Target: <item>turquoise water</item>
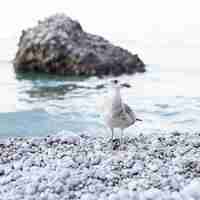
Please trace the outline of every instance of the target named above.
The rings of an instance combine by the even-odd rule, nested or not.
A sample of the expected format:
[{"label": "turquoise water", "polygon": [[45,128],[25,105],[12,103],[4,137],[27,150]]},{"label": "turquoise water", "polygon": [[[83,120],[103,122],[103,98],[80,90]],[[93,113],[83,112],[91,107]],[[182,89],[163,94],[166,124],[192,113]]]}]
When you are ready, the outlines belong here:
[{"label": "turquoise water", "polygon": [[[13,67],[11,62],[5,61],[14,57],[16,49],[16,39],[12,41],[7,39],[3,44],[1,40],[0,56],[0,60],[6,60],[0,62],[0,75],[1,73],[0,86],[1,99],[0,108],[0,137],[15,136],[40,136],[55,133],[64,130],[79,132],[86,132],[92,134],[108,134],[108,131],[101,116],[103,110],[102,106],[109,96],[111,89],[108,84],[111,78],[99,79],[94,77],[87,79],[68,78],[39,74],[15,74]],[[138,52],[141,58],[147,63],[158,63],[147,65],[147,73],[118,77],[123,82],[129,82],[133,87],[129,89],[122,89],[123,100],[130,105],[137,114],[144,121],[126,130],[127,133],[132,134],[143,132],[147,133],[152,132],[163,132],[179,130],[180,131],[200,131],[200,122],[199,118],[200,112],[200,95],[199,91],[200,79],[200,63],[199,58],[200,46],[179,47],[173,46],[156,46],[140,45],[126,41],[121,42],[115,41],[116,44],[121,45],[133,52]],[[95,89],[96,85],[105,84],[104,89]]]},{"label": "turquoise water", "polygon": [[40,136],[55,133],[62,130],[80,131],[89,129],[89,128],[102,126],[98,121],[99,113],[95,111],[95,106],[94,98],[87,98],[91,96],[97,95],[97,91],[92,89],[84,89],[89,83],[83,79],[58,77],[59,76],[47,75],[43,74],[37,75],[31,73],[25,74],[15,74],[11,63],[7,62],[1,62],[0,73],[4,75],[0,81],[0,90],[2,97],[0,109],[0,136],[31,136],[35,135]]},{"label": "turquoise water", "polygon": [[[111,89],[108,83],[111,78],[99,79],[94,77],[87,79],[67,78],[50,75],[19,74],[15,74],[11,62],[0,62],[0,72],[1,76],[0,83],[1,102],[0,107],[0,137],[15,136],[41,136],[59,132],[59,131],[66,130],[77,132],[87,132],[91,134],[107,134],[108,132],[102,119],[101,114],[103,110],[102,105],[109,95]],[[144,121],[126,130],[127,133],[132,134],[142,132],[146,133],[162,131],[160,132],[180,130],[181,131],[196,131],[200,130],[200,94],[198,89],[200,81],[200,71],[196,67],[188,69],[184,69],[168,67],[162,67],[159,65],[147,65],[147,73],[119,77],[120,81],[129,83],[133,86],[128,89],[122,89],[123,100],[130,105],[137,114]],[[96,85],[105,84],[105,87],[101,89],[96,89]]]}]

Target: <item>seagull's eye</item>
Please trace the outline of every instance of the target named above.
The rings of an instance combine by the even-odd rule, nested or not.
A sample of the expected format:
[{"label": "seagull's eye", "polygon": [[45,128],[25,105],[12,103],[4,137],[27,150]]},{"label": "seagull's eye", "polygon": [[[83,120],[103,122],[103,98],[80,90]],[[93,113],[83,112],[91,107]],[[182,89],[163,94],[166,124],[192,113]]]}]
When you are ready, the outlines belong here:
[{"label": "seagull's eye", "polygon": [[112,81],[116,84],[118,83],[118,80],[116,80]]}]

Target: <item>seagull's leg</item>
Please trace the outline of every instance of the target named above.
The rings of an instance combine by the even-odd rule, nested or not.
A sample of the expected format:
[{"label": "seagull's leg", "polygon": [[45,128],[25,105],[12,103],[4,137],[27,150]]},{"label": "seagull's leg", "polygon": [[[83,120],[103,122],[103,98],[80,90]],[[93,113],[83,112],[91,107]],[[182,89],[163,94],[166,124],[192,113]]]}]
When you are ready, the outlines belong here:
[{"label": "seagull's leg", "polygon": [[114,134],[114,130],[115,129],[111,128],[111,134],[112,132],[111,138],[111,142],[113,148],[113,140]]},{"label": "seagull's leg", "polygon": [[121,133],[120,144],[120,149],[122,149],[123,141],[123,129],[121,129]]}]

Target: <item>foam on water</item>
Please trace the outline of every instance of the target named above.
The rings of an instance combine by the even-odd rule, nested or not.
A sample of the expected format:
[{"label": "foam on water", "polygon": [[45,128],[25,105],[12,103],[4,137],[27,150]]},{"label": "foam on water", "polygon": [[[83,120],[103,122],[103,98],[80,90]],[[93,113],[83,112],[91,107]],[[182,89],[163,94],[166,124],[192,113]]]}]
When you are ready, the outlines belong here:
[{"label": "foam on water", "polygon": [[[82,132],[95,129],[99,132],[105,131],[105,125],[101,117],[102,105],[108,97],[111,89],[108,84],[111,78],[99,79],[94,77],[89,79],[68,78],[49,75],[27,74],[15,74],[11,63],[7,62],[0,62],[0,73],[3,75],[0,81],[1,102],[0,109],[0,136],[36,136],[40,136],[54,133],[63,130],[67,130],[77,132]],[[130,105],[139,117],[143,119],[143,123],[138,123],[134,126],[126,130],[127,133],[134,134],[142,132],[149,133],[160,131],[196,131],[200,130],[200,121],[199,117],[200,109],[200,97],[198,93],[198,86],[200,83],[199,77],[200,73],[193,65],[190,69],[183,67],[183,69],[153,65],[147,65],[147,73],[128,76],[125,75],[118,78],[123,82],[127,82],[133,86],[131,88],[122,90],[122,94],[124,101]],[[104,85],[101,89],[95,89],[95,86]]]}]

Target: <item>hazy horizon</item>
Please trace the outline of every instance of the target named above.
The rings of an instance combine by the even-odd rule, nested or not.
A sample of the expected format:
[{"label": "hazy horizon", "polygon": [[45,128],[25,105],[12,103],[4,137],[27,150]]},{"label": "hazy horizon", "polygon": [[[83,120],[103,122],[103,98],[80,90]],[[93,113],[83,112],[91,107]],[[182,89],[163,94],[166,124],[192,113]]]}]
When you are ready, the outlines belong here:
[{"label": "hazy horizon", "polygon": [[188,40],[192,42],[197,41],[200,43],[199,33],[200,35],[200,24],[199,20],[200,18],[199,7],[200,3],[197,1],[185,1],[177,0],[175,1],[171,0],[164,2],[157,0],[150,2],[143,0],[137,1],[135,0],[119,1],[110,0],[110,1],[103,0],[99,2],[90,0],[83,1],[71,0],[66,1],[62,0],[58,1],[28,1],[22,0],[19,2],[21,3],[8,0],[3,3],[0,14],[0,19],[1,27],[0,38],[6,38],[19,37],[21,30],[31,27],[37,24],[37,21],[56,13],[64,13],[74,19],[78,20],[86,31],[108,37],[115,35],[118,38],[126,38],[127,40],[148,41],[180,41],[184,40],[187,44]]},{"label": "hazy horizon", "polygon": [[171,64],[169,58],[179,65],[183,64],[189,66],[191,61],[197,66],[199,62],[198,57],[198,53],[200,46],[200,14],[198,9],[200,4],[198,1],[183,1],[179,0],[175,1],[171,0],[164,2],[157,0],[150,2],[143,0],[139,1],[131,0],[124,1],[104,0],[100,2],[90,0],[82,1],[72,0],[66,1],[62,0],[58,1],[29,1],[21,0],[20,3],[9,0],[5,2],[1,8],[0,17],[1,28],[0,37],[0,60],[12,60],[17,49],[17,44],[22,30],[35,26],[38,21],[56,13],[63,13],[80,22],[84,30],[91,33],[101,35],[115,44],[123,47],[137,54],[148,64]]}]

